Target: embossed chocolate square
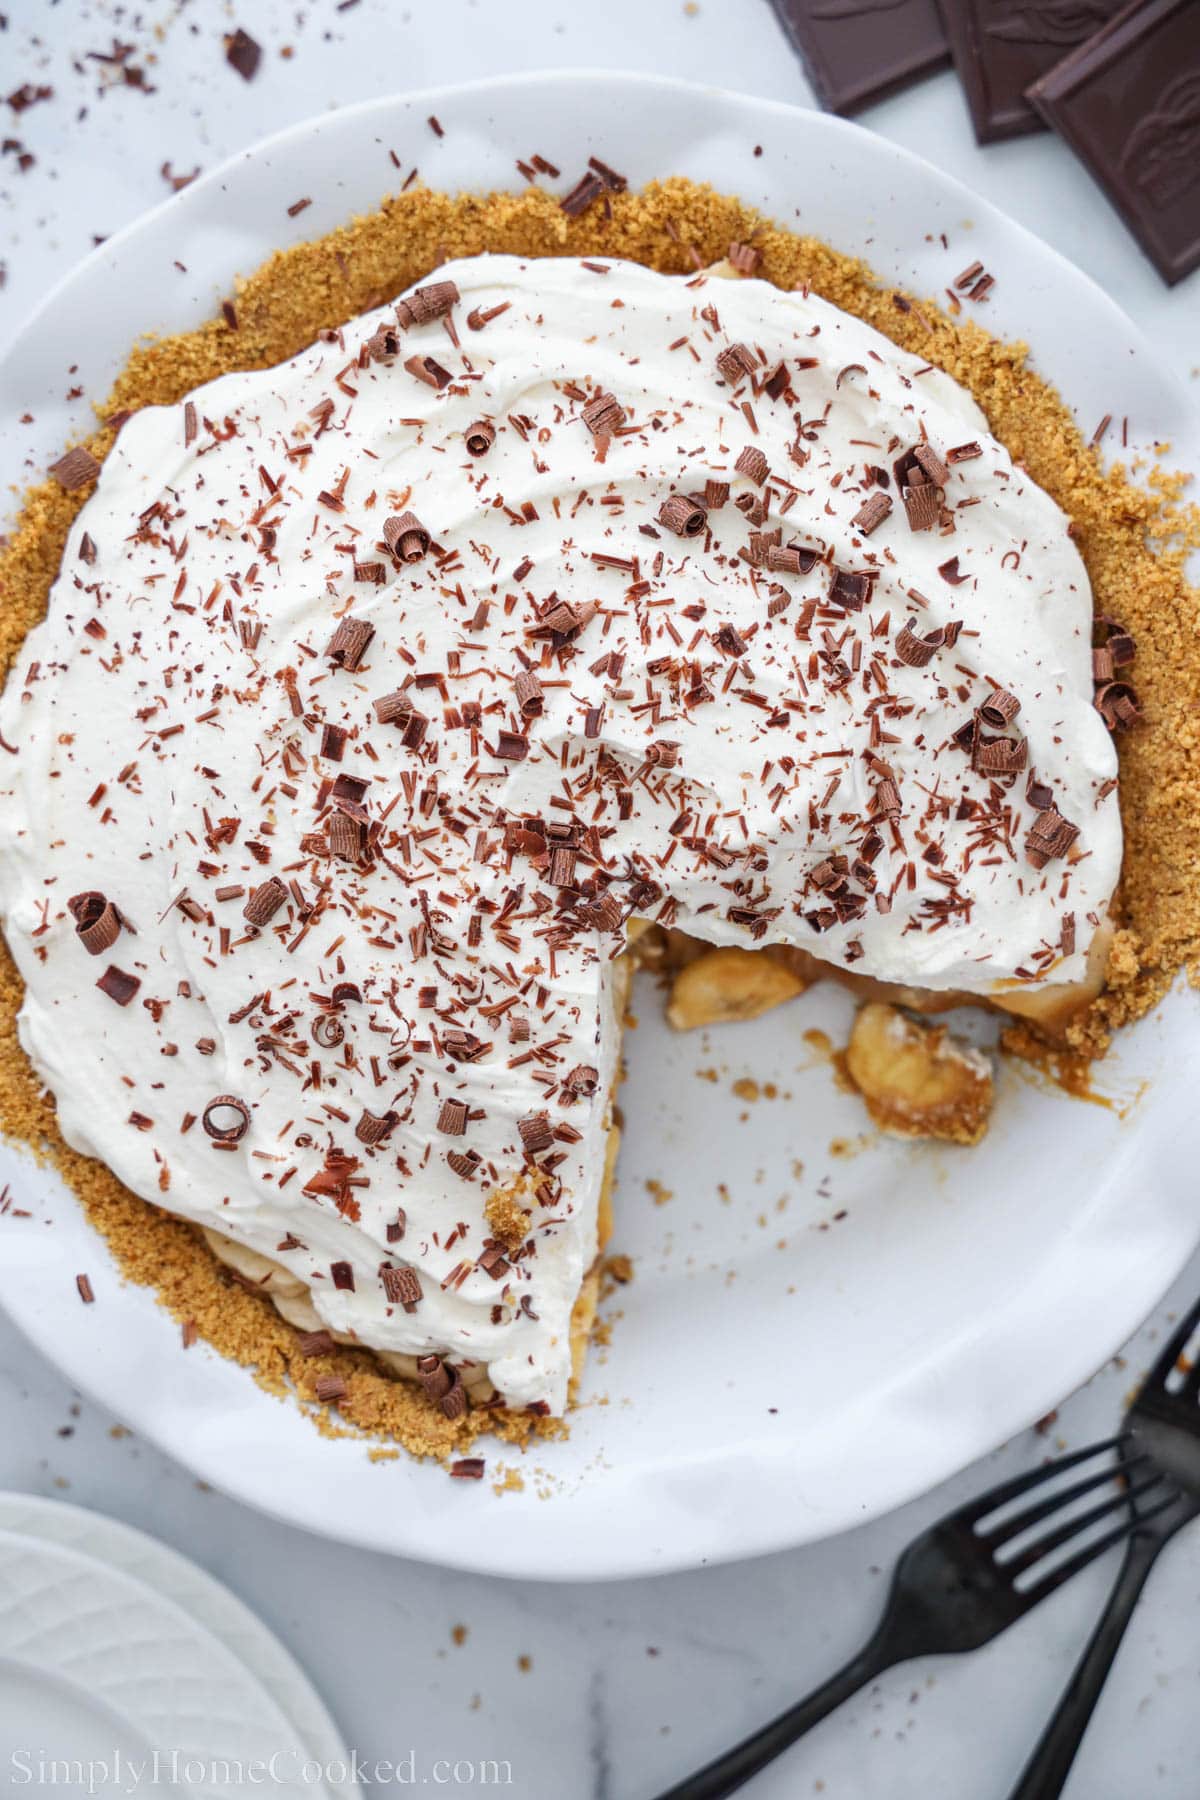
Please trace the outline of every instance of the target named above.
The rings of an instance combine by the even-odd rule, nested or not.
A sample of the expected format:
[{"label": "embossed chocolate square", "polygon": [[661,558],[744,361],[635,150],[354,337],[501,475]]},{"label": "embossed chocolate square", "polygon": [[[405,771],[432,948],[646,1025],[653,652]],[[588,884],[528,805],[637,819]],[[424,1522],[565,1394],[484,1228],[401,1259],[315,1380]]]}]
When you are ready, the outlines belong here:
[{"label": "embossed chocolate square", "polygon": [[823,109],[844,115],[853,113],[949,64],[949,47],[935,0],[771,0],[780,22],[800,56]]},{"label": "embossed chocolate square", "polygon": [[1089,168],[1165,280],[1173,285],[1200,265],[1200,0],[1150,0],[1121,12],[1107,27],[1030,89],[1030,100]]},{"label": "embossed chocolate square", "polygon": [[1128,0],[939,0],[956,68],[965,92],[977,141],[983,144],[1041,130],[1044,123],[1026,97],[1026,90],[1064,57],[1102,28]]}]

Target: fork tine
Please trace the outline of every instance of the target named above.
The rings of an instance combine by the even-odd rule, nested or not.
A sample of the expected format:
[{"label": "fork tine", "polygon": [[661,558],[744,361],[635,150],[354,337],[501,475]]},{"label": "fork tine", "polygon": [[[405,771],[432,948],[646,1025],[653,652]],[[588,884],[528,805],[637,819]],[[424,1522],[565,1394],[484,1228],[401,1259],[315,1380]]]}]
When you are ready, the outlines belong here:
[{"label": "fork tine", "polygon": [[1118,1477],[1146,1461],[1147,1452],[1126,1458],[1050,1495],[1036,1505],[1025,1509],[988,1532],[978,1534],[981,1542],[994,1550],[1013,1540],[1029,1528],[1092,1490],[1111,1483]]},{"label": "fork tine", "polygon": [[1137,1519],[1116,1528],[1094,1543],[1084,1547],[1072,1557],[1047,1574],[1042,1580],[1023,1590],[1016,1591],[1026,1610],[1038,1603],[1109,1549],[1127,1539],[1151,1520],[1174,1505],[1178,1497],[1177,1492],[1173,1489],[1168,1497],[1158,1504],[1143,1511]]},{"label": "fork tine", "polygon": [[1147,1389],[1153,1386],[1163,1389],[1182,1352],[1200,1324],[1200,1299],[1198,1299],[1182,1320],[1151,1369],[1143,1385]]},{"label": "fork tine", "polygon": [[1010,1479],[951,1514],[950,1518],[971,1525],[1062,1471],[1103,1453],[1117,1448],[1129,1441],[1130,1433],[1124,1432],[1108,1440],[1063,1456],[1024,1474]]},{"label": "fork tine", "polygon": [[1142,1481],[1068,1520],[1037,1540],[1017,1555],[998,1564],[1005,1576],[1014,1576],[1025,1571],[1048,1554],[1118,1509],[1130,1507],[1131,1502],[1157,1487],[1168,1478],[1160,1471],[1155,1471]]}]

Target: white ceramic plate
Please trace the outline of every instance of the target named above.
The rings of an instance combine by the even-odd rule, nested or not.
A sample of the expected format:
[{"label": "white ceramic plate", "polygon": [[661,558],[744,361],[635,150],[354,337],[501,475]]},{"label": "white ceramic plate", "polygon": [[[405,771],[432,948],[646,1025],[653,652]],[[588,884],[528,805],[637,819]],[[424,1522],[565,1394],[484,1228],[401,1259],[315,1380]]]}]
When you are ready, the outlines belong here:
[{"label": "white ceramic plate", "polygon": [[77,1553],[125,1575],[186,1612],[232,1653],[292,1724],[295,1745],[326,1773],[317,1793],[331,1800],[359,1800],[361,1790],[349,1770],[350,1756],[326,1708],[299,1665],[263,1622],[227,1588],[193,1563],[150,1536],[109,1517],[72,1505],[20,1493],[0,1492],[0,1531]]},{"label": "white ceramic plate", "polygon": [[[1136,1103],[1127,1117],[1039,1090],[1006,1069],[990,1139],[973,1153],[861,1141],[863,1114],[804,1036],[817,1027],[844,1042],[847,1001],[821,989],[767,1020],[700,1038],[671,1038],[650,989],[639,995],[615,1242],[636,1260],[609,1352],[595,1358],[569,1440],[530,1453],[524,1490],[503,1495],[405,1460],[372,1466],[361,1442],[323,1440],[292,1406],[266,1398],[243,1372],[199,1347],[183,1353],[176,1328],[143,1290],[123,1287],[72,1199],[26,1159],[0,1149],[0,1170],[35,1217],[0,1221],[0,1298],[33,1340],[75,1380],[211,1482],[259,1507],[323,1533],[448,1564],[533,1577],[615,1577],[735,1558],[830,1534],[912,1497],[1045,1412],[1108,1357],[1154,1305],[1200,1238],[1194,1194],[1193,998],[1179,994],[1122,1039],[1102,1075],[1105,1090]],[[633,76],[552,74],[431,92],[345,109],[270,140],[207,176],[103,246],[51,296],[0,365],[0,476],[18,483],[86,422],[70,386],[100,396],[138,333],[194,325],[274,247],[318,234],[379,200],[397,180],[388,150],[435,188],[512,187],[514,158],[537,151],[562,167],[564,190],[594,152],[641,182],[673,171],[716,183],[786,222],[867,257],[885,279],[935,293],[976,257],[999,277],[982,317],[999,334],[1024,338],[1090,430],[1105,413],[1128,418],[1131,447],[1169,438],[1175,463],[1200,470],[1200,424],[1133,326],[1095,286],[1048,248],[938,171],[846,122],[745,97]],[[735,1077],[774,1083],[781,1097],[748,1102],[731,1091]],[[73,1276],[90,1273],[98,1303],[80,1306]],[[659,1182],[675,1197],[655,1206],[646,1183]],[[286,206],[307,194],[314,205],[291,221]]]},{"label": "white ceramic plate", "polygon": [[[332,1800],[338,1790],[326,1784],[301,1727],[285,1714],[237,1655],[172,1598],[78,1548],[23,1531],[0,1529],[0,1764],[8,1788],[52,1782],[84,1795],[137,1790],[155,1796],[175,1793],[187,1800],[238,1800],[250,1785],[271,1800]],[[44,1774],[54,1763],[67,1774]]]}]

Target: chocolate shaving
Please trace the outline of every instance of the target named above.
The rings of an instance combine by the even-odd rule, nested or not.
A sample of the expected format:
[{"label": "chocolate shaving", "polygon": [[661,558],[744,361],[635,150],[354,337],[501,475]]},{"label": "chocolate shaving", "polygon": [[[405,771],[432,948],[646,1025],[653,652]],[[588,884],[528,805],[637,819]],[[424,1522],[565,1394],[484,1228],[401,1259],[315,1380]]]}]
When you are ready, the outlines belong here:
[{"label": "chocolate shaving", "polygon": [[452,1479],[483,1480],[486,1468],[486,1460],[480,1456],[455,1459],[449,1466],[449,1474]]},{"label": "chocolate shaving", "polygon": [[110,965],[95,985],[119,1006],[126,1007],[142,986],[140,978],[121,970],[117,965]]},{"label": "chocolate shaving", "polygon": [[871,573],[847,571],[834,566],[829,589],[829,598],[848,611],[859,611],[870,599],[874,577]]},{"label": "chocolate shaving", "polygon": [[[202,1128],[215,1143],[237,1143],[247,1134],[251,1120],[251,1112],[247,1104],[237,1097],[229,1094],[221,1094],[212,1099],[205,1108],[201,1117]],[[234,1114],[232,1121],[227,1115],[222,1119],[219,1115]]]},{"label": "chocolate shaving", "polygon": [[440,391],[449,385],[452,378],[449,372],[431,356],[418,354],[406,358],[404,366],[409,373],[422,382]]},{"label": "chocolate shaving", "polygon": [[317,1400],[322,1403],[332,1403],[344,1398],[348,1391],[347,1384],[341,1376],[334,1374],[325,1374],[317,1377],[315,1384],[315,1392]]},{"label": "chocolate shaving", "polygon": [[404,563],[411,563],[421,560],[428,552],[431,540],[429,533],[417,516],[409,510],[400,515],[391,515],[384,521],[383,538],[388,548],[396,559]]},{"label": "chocolate shaving", "polygon": [[261,46],[243,29],[239,27],[225,39],[225,53],[227,62],[245,81],[252,80],[258,69],[262,56]]},{"label": "chocolate shaving", "polygon": [[956,555],[938,566],[938,573],[948,584],[956,586],[962,584],[971,577],[959,571],[959,560]]},{"label": "chocolate shaving", "polygon": [[704,502],[706,510],[711,511],[720,509],[728,502],[730,491],[730,486],[729,482],[708,478],[705,483]]},{"label": "chocolate shaving", "polygon": [[761,263],[761,252],[751,244],[732,241],[727,250],[727,259],[731,266],[743,277],[752,277]]},{"label": "chocolate shaving", "polygon": [[356,1286],[353,1268],[350,1262],[345,1260],[334,1261],[330,1266],[330,1273],[335,1289],[342,1291],[356,1291]]},{"label": "chocolate shaving", "polygon": [[99,473],[101,465],[97,458],[83,446],[77,446],[69,451],[50,466],[49,472],[58,482],[63,489],[69,492],[78,490],[93,481]]}]

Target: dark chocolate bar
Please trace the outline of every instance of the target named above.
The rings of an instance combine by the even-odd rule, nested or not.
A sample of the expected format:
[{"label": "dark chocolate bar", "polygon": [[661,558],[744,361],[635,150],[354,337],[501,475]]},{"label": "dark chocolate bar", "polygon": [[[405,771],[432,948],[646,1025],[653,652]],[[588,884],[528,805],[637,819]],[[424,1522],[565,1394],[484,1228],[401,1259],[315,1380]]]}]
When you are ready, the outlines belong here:
[{"label": "dark chocolate bar", "polygon": [[1044,123],[1026,97],[1026,90],[1074,48],[1095,34],[1126,4],[1126,0],[941,0],[942,13],[957,70],[965,92],[977,141],[984,144],[1044,129]]},{"label": "dark chocolate bar", "polygon": [[948,64],[951,56],[935,0],[770,0],[783,27],[798,52],[823,109],[840,114],[852,114]]},{"label": "dark chocolate bar", "polygon": [[1200,265],[1200,0],[1146,0],[1121,12],[1103,31],[1063,61],[1029,91],[1034,106],[1086,164],[1165,280],[1172,285]]}]

